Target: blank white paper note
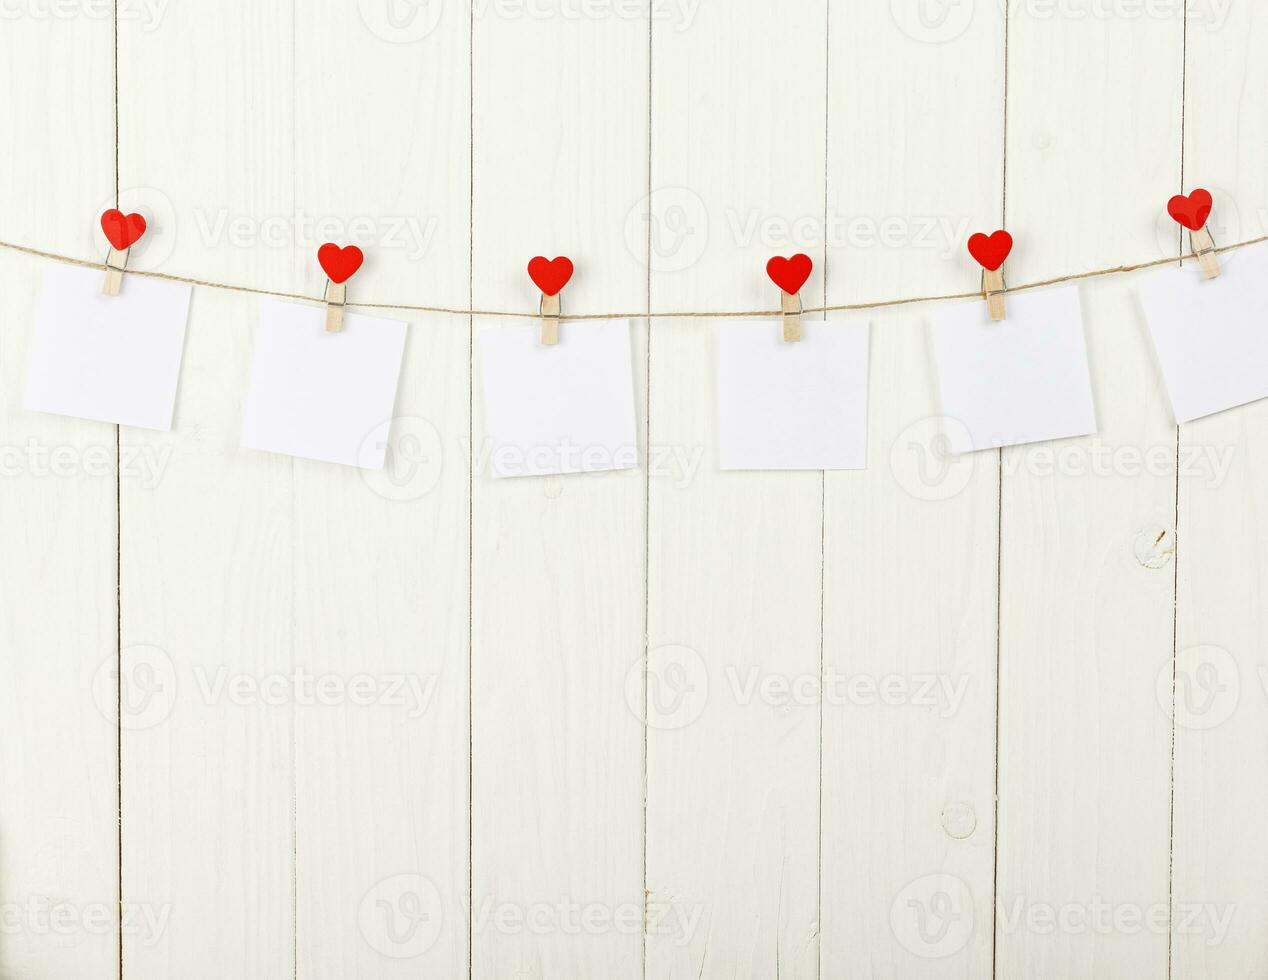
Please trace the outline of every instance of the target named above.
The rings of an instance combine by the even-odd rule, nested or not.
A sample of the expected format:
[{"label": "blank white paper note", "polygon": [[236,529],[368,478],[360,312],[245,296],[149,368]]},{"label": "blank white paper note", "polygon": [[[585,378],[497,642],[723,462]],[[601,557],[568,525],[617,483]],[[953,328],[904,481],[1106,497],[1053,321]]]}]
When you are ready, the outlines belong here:
[{"label": "blank white paper note", "polygon": [[984,299],[931,306],[931,338],[950,452],[957,453],[1091,434],[1097,430],[1078,287],[1057,287],[1007,295],[1005,321],[991,322]]},{"label": "blank white paper note", "polygon": [[262,299],[260,304],[241,444],[247,448],[369,469],[383,469],[387,442],[384,435],[393,416],[408,323],[346,312],[342,332],[326,332],[324,307]]},{"label": "blank white paper note", "polygon": [[637,438],[629,321],[563,321],[558,345],[541,345],[538,324],[490,327],[481,332],[480,337],[488,458],[494,478],[632,469],[638,465]]},{"label": "blank white paper note", "polygon": [[103,295],[104,270],[60,264],[45,265],[28,366],[24,406],[29,410],[164,431],[171,429],[190,303],[191,285],[125,274],[119,296]]},{"label": "blank white paper note", "polygon": [[797,342],[784,342],[781,322],[740,318],[717,323],[718,379],[719,465],[722,470],[832,470],[865,469],[867,450],[869,322],[861,320],[802,321],[802,339]]},{"label": "blank white paper note", "polygon": [[1139,281],[1138,289],[1176,422],[1185,422],[1268,397],[1268,243],[1221,254],[1221,276],[1206,280],[1195,261],[1150,274]]}]

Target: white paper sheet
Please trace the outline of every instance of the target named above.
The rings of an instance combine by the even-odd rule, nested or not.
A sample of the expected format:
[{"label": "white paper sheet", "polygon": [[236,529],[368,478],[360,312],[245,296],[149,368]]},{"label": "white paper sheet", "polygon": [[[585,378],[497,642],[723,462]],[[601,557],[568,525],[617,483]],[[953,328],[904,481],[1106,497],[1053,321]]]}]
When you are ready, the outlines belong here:
[{"label": "white paper sheet", "polygon": [[102,295],[103,270],[60,264],[45,265],[28,366],[24,406],[29,410],[165,431],[171,429],[190,303],[190,285],[125,275],[119,296]]},{"label": "white paper sheet", "polygon": [[718,370],[719,464],[723,470],[825,470],[866,468],[867,447],[869,321],[861,320],[802,321],[802,341],[784,343],[780,321],[736,319],[717,323]]},{"label": "white paper sheet", "polygon": [[1096,425],[1078,287],[1057,287],[1007,295],[1005,321],[990,322],[984,299],[935,305],[930,308],[931,336],[944,416],[959,423],[945,426],[951,452],[957,453],[1095,433]]},{"label": "white paper sheet", "polygon": [[485,416],[490,468],[493,477],[558,474],[635,468],[638,464],[637,441],[629,321],[565,321],[560,328],[560,342],[552,347],[540,345],[538,324],[490,327],[480,334]]},{"label": "white paper sheet", "polygon": [[369,469],[383,468],[387,441],[382,435],[393,414],[406,337],[407,323],[346,312],[342,332],[326,333],[324,307],[262,299],[260,305],[241,444],[247,448]]},{"label": "white paper sheet", "polygon": [[1268,397],[1268,244],[1258,244],[1220,255],[1221,275],[1212,281],[1204,278],[1196,261],[1150,274],[1139,281],[1138,289],[1176,422],[1185,422]]}]

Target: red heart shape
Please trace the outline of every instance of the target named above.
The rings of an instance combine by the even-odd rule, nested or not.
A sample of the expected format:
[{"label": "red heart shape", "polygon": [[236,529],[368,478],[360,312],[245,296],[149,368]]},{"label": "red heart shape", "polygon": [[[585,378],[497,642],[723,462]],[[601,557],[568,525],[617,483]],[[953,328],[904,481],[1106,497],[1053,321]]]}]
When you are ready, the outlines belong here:
[{"label": "red heart shape", "polygon": [[1207,190],[1199,188],[1194,190],[1189,196],[1179,195],[1172,197],[1168,204],[1168,212],[1175,221],[1192,231],[1197,231],[1204,227],[1211,212],[1213,204],[1212,196]]},{"label": "red heart shape", "polygon": [[982,233],[977,233],[971,236],[968,242],[968,249],[973,258],[988,271],[997,271],[1007,258],[1013,246],[1012,236],[1006,231],[999,230],[988,236]]},{"label": "red heart shape", "polygon": [[809,256],[799,253],[788,258],[777,256],[773,257],[768,261],[766,269],[769,278],[786,293],[797,294],[811,274],[813,263]]},{"label": "red heart shape", "polygon": [[333,243],[325,243],[318,250],[318,261],[330,280],[337,284],[343,283],[359,270],[364,260],[363,252],[359,247],[352,245],[341,248]]},{"label": "red heart shape", "polygon": [[146,222],[143,216],[137,213],[125,214],[117,209],[108,209],[102,215],[100,221],[103,232],[114,249],[122,251],[127,249],[142,237],[146,229]]},{"label": "red heart shape", "polygon": [[527,269],[532,281],[545,295],[554,296],[570,281],[574,271],[573,263],[569,258],[561,256],[550,261],[542,256],[536,256],[529,261]]}]

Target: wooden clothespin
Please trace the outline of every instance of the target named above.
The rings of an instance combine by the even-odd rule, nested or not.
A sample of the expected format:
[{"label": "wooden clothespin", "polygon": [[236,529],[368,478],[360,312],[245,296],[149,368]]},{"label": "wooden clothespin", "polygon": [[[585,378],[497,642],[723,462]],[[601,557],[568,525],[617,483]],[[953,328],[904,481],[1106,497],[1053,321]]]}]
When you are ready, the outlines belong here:
[{"label": "wooden clothespin", "polygon": [[1211,279],[1218,277],[1220,273],[1218,254],[1207,224],[1213,205],[1212,195],[1206,190],[1198,187],[1189,195],[1176,195],[1168,202],[1168,211],[1172,218],[1190,231],[1191,246],[1205,277]]},{"label": "wooden clothespin", "polygon": [[574,271],[573,263],[569,258],[562,256],[549,260],[542,256],[536,256],[529,261],[527,268],[530,278],[541,291],[539,310],[540,318],[540,343],[545,346],[558,345],[561,308],[560,292],[570,280]]},{"label": "wooden clothespin", "polygon": [[990,319],[995,322],[1003,321],[1005,317],[1005,302],[1006,288],[1002,268],[1013,246],[1012,236],[1006,230],[998,230],[990,235],[976,233],[968,240],[968,249],[971,255],[983,268],[981,284],[982,293],[986,300]]},{"label": "wooden clothespin", "polygon": [[327,305],[326,332],[339,332],[343,329],[344,311],[346,300],[346,282],[362,265],[364,257],[361,249],[354,245],[341,247],[333,243],[325,243],[318,250],[318,262],[328,277],[325,295]]},{"label": "wooden clothespin", "polygon": [[131,246],[137,242],[146,231],[146,222],[143,216],[137,213],[125,214],[117,209],[108,209],[101,216],[100,223],[103,231],[111,246],[105,262],[105,278],[103,282],[102,294],[114,297],[120,293],[123,277]]},{"label": "wooden clothespin", "polygon": [[799,293],[812,272],[813,264],[809,256],[799,253],[790,257],[774,256],[768,262],[766,268],[768,276],[781,290],[781,307],[783,327],[783,340],[788,343],[801,341],[801,315],[803,307]]}]

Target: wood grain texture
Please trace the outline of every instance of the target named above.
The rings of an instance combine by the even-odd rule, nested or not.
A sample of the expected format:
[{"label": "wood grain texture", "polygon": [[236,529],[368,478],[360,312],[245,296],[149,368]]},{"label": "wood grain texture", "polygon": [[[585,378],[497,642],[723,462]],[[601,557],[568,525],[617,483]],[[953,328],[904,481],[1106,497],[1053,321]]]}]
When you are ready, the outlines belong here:
[{"label": "wood grain texture", "polygon": [[[991,970],[995,685],[997,471],[994,455],[948,456],[923,310],[912,308],[872,316],[868,470],[829,474],[826,487],[824,669],[836,697],[824,706],[823,768],[822,977],[988,977]],[[1003,30],[997,7],[981,5],[969,21],[957,9],[935,30],[899,5],[869,5],[842,16],[833,7],[830,41],[828,212],[834,230],[827,261],[827,297],[829,304],[974,289],[981,275],[964,248],[969,233],[998,227],[1003,123]]]},{"label": "wood grain texture", "polygon": [[[462,976],[468,966],[468,650],[469,480],[463,447],[469,432],[469,335],[466,319],[386,311],[380,315],[411,321],[392,430],[366,434],[389,444],[389,467],[379,474],[297,460],[294,465],[295,667],[334,685],[330,704],[299,705],[295,714],[297,949],[300,975],[307,978]],[[407,303],[465,304],[469,274],[469,114],[466,83],[470,26],[459,5],[422,11],[396,29],[365,17],[357,6],[334,0],[297,7],[295,51],[295,197],[308,210],[331,221],[331,238],[363,247],[367,264],[347,283],[348,297],[393,296]],[[319,285],[311,246],[307,251],[310,289]]]},{"label": "wood grain texture", "polygon": [[[1268,472],[1268,403],[1261,402],[1181,426],[1181,462],[1201,461],[1180,480],[1177,654],[1175,673],[1175,799],[1173,893],[1173,976],[1209,979],[1262,974],[1268,937],[1268,845],[1259,829],[1268,806],[1268,685],[1268,629],[1262,612],[1268,569],[1264,493]],[[1268,12],[1258,5],[1233,5],[1222,21],[1208,16],[1191,19],[1188,31],[1184,166],[1186,191],[1201,185],[1213,193],[1216,207],[1209,225],[1218,243],[1264,234],[1268,210],[1268,72],[1262,55],[1268,40]],[[1212,465],[1216,459],[1226,463],[1226,473]],[[1222,255],[1225,266],[1237,259]]]},{"label": "wood grain texture", "polygon": [[[8,254],[0,265],[0,648],[6,672],[0,687],[0,761],[6,785],[0,796],[0,975],[17,978],[114,978],[118,971],[116,698],[118,693],[115,542],[116,530],[115,427],[24,412],[26,360],[44,263]],[[0,219],[6,238],[61,251],[105,257],[107,247],[96,217],[113,203],[112,29],[109,20],[18,18],[6,18],[0,31],[0,91],[30,96],[0,98],[0,170]]]},{"label": "wood grain texture", "polygon": [[[652,326],[650,441],[659,464],[650,477],[649,518],[647,890],[654,927],[647,939],[647,976],[816,977],[818,968],[819,706],[764,694],[772,683],[801,689],[820,672],[821,474],[720,472],[716,449],[715,332],[727,326],[696,321],[658,321]],[[825,66],[822,48],[804,46],[825,25],[825,5],[749,1],[702,5],[694,22],[667,20],[654,23],[650,258],[652,306],[663,309],[777,308],[781,292],[764,274],[768,258],[808,250],[821,265],[823,250],[812,242],[774,240],[760,229],[768,223],[818,222],[824,195]],[[802,298],[821,297],[821,279],[813,275]],[[778,336],[784,325],[773,317],[768,328]],[[717,111],[735,103],[746,107],[739,113]]]},{"label": "wood grain texture", "polygon": [[[641,469],[588,476],[492,479],[481,409],[479,348],[476,344],[474,449],[472,605],[472,958],[475,977],[636,977],[641,975],[643,727],[624,699],[625,677],[641,663],[644,632],[644,481]],[[572,255],[578,266],[562,300],[565,312],[645,306],[646,273],[619,233],[647,184],[647,18],[619,16],[620,5],[577,17],[555,9],[488,6],[477,9],[473,22],[473,294],[476,307],[537,310],[540,294],[525,271],[532,256]],[[645,326],[632,327],[637,392],[644,392]],[[569,343],[569,324],[563,323],[559,348]],[[505,323],[476,322],[476,333]]]},{"label": "wood grain texture", "polygon": [[[1083,300],[1100,432],[1090,439],[949,458],[921,307],[873,315],[868,471],[855,473],[719,473],[711,322],[632,324],[642,467],[604,475],[492,481],[481,410],[478,332],[506,324],[382,311],[412,323],[386,472],[374,475],[237,449],[257,300],[205,288],[196,290],[172,433],[116,429],[20,409],[40,262],[0,252],[0,645],[9,674],[0,691],[0,977],[387,977],[1241,977],[1263,972],[1268,851],[1256,822],[1268,806],[1263,606],[1268,408],[1253,405],[1174,429],[1129,279],[1085,286]],[[1000,5],[915,3],[413,3],[319,0],[308,4],[118,4],[120,204],[152,221],[132,266],[317,295],[325,284],[313,252],[326,239],[359,243],[369,256],[348,298],[537,310],[527,258],[567,253],[578,263],[563,311],[776,307],[763,266],[771,254],[812,253],[807,306],[970,289],[980,281],[963,239],[1006,223],[1019,242],[1006,271],[1013,282],[1175,254],[1182,241],[1163,205],[1178,189],[1211,188],[1217,245],[1263,234],[1268,213],[1268,20],[1256,4],[1191,4],[1187,30],[1170,6],[1009,4],[1007,141],[1004,122],[1005,21]],[[0,238],[85,257],[105,256],[96,217],[115,202],[114,11],[27,3],[0,9]]]},{"label": "wood grain texture", "polygon": [[[122,481],[122,645],[136,675],[163,694],[125,730],[122,748],[123,899],[171,906],[170,923],[157,943],[124,935],[123,968],[126,978],[286,976],[294,972],[294,702],[284,697],[272,704],[259,693],[267,678],[289,675],[295,662],[295,493],[292,460],[238,449],[256,309],[254,297],[198,289],[192,303],[173,432],[122,431],[124,448],[164,462],[149,473],[128,474]],[[290,245],[268,248],[253,236],[263,218],[294,213],[291,14],[272,7],[171,5],[154,31],[133,20],[119,24],[121,206],[147,212],[147,250],[131,257],[135,266],[256,284],[300,283],[301,255]]]},{"label": "wood grain texture", "polygon": [[[1135,314],[1129,282],[1086,283],[1081,292],[1099,431],[1095,437],[1003,451],[999,863],[996,927],[997,968],[1001,976],[1083,977],[1167,974],[1165,932],[1148,923],[1166,909],[1169,836],[1169,724],[1155,697],[1154,678],[1170,656],[1173,624],[1174,434],[1148,341]],[[1181,17],[1048,17],[1023,9],[1010,20],[1007,225],[1018,241],[1008,267],[1020,281],[1174,254],[1175,235],[1159,240],[1157,218],[1178,182],[1182,24]]]}]

